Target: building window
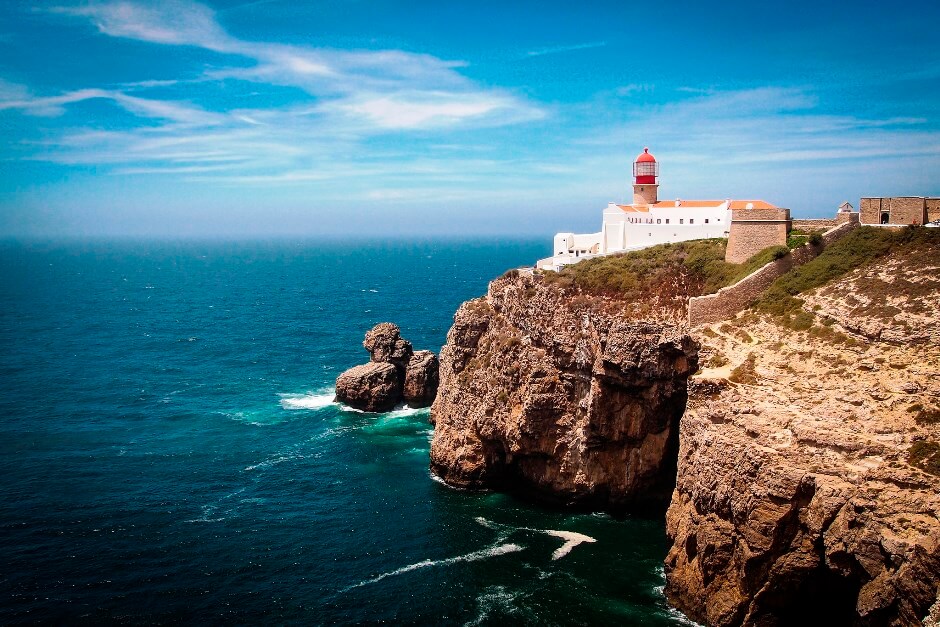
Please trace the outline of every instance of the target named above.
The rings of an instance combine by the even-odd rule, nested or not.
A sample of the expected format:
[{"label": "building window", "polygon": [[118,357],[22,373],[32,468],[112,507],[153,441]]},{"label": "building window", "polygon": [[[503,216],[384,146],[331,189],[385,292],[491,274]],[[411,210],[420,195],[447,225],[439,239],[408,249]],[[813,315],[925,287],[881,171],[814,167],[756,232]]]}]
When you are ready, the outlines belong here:
[{"label": "building window", "polygon": [[706,225],[707,224],[709,223],[709,219],[706,218],[704,221]]},{"label": "building window", "polygon": [[659,224],[661,223],[661,219],[657,219],[656,223]]},{"label": "building window", "polygon": [[671,221],[667,218],[666,220],[665,218],[665,224],[669,224],[670,222]]},{"label": "building window", "polygon": [[680,219],[680,224],[684,224],[684,219]]},{"label": "building window", "polygon": [[689,221],[690,224],[694,224],[694,219],[690,219],[690,223]]}]

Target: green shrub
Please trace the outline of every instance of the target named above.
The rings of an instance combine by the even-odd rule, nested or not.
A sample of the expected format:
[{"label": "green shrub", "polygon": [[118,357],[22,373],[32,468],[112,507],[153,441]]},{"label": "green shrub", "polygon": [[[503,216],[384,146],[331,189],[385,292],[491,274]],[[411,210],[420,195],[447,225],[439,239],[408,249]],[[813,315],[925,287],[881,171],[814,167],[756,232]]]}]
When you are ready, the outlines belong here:
[{"label": "green shrub", "polygon": [[933,407],[929,407],[925,408],[922,404],[917,403],[908,408],[908,411],[915,414],[915,420],[918,424],[929,425],[940,423],[940,409]]},{"label": "green shrub", "polygon": [[932,441],[917,441],[908,449],[908,462],[912,465],[931,474],[940,475],[940,444]]},{"label": "green shrub", "polygon": [[822,234],[818,232],[814,232],[809,236],[808,240],[811,245],[817,246],[823,243],[823,239]]},{"label": "green shrub", "polygon": [[734,383],[747,384],[751,385],[756,383],[759,379],[755,368],[756,358],[752,352],[741,364],[733,369],[728,380]]},{"label": "green shrub", "polygon": [[723,355],[719,353],[715,353],[709,360],[707,365],[711,368],[719,368],[729,363],[728,359]]},{"label": "green shrub", "polygon": [[808,237],[804,235],[796,235],[792,230],[787,239],[787,247],[790,249],[798,248],[806,243],[808,239]]}]

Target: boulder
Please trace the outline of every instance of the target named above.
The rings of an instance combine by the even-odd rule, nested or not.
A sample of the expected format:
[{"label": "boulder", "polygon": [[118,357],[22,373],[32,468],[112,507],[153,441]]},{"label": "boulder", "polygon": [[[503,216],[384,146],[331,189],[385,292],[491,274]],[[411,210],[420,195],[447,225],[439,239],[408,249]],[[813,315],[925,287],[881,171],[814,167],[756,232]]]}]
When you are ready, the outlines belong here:
[{"label": "boulder", "polygon": [[439,380],[439,363],[435,354],[431,351],[423,350],[414,353],[409,361],[406,369],[403,390],[403,397],[410,407],[425,407],[430,405],[436,397]]},{"label": "boulder", "polygon": [[382,412],[391,410],[396,406],[401,398],[402,381],[396,366],[390,363],[369,363],[351,368],[340,375],[336,382],[336,396],[337,400],[353,408],[371,412]]},{"label": "boulder", "polygon": [[396,324],[386,322],[378,324],[366,333],[363,345],[370,354],[371,362],[381,363],[385,362],[392,363],[403,369],[407,367],[408,362],[413,353],[411,344],[400,337],[400,329]]}]

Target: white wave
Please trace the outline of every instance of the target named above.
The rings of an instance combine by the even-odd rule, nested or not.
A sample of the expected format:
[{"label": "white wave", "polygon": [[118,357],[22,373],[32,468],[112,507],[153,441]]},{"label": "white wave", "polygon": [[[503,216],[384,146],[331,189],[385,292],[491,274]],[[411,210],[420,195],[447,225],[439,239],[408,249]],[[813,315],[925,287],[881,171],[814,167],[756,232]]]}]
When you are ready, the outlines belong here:
[{"label": "white wave", "polygon": [[315,393],[301,394],[280,394],[281,399],[280,404],[284,409],[293,410],[301,409],[314,410],[318,410],[333,405],[339,405],[335,401],[335,390],[331,389],[327,391],[322,390]]},{"label": "white wave", "polygon": [[429,407],[419,408],[415,408],[404,405],[399,405],[387,412],[371,412],[352,407],[341,403],[337,403],[341,410],[347,412],[365,414],[369,414],[386,418],[396,418],[407,417],[420,414],[427,414],[431,411]]},{"label": "white wave", "polygon": [[596,539],[586,535],[574,532],[555,530],[543,530],[549,535],[564,539],[565,543],[552,554],[552,560],[557,560],[566,555],[576,546],[582,543],[595,543]]},{"label": "white wave", "polygon": [[463,555],[439,560],[425,560],[377,576],[371,579],[363,581],[342,590],[342,592],[378,582],[386,578],[403,574],[425,568],[450,565],[463,562],[472,562],[515,552],[522,551],[524,547],[511,543],[507,543]]},{"label": "white wave", "polygon": [[390,412],[383,414],[384,417],[391,418],[396,418],[413,416],[418,415],[427,415],[430,411],[430,407],[420,408],[414,408],[406,406],[398,407]]},{"label": "white wave", "polygon": [[296,453],[288,453],[286,454],[279,454],[258,463],[250,465],[244,468],[245,471],[251,471],[259,469],[266,469],[284,462],[304,458],[303,455]]}]

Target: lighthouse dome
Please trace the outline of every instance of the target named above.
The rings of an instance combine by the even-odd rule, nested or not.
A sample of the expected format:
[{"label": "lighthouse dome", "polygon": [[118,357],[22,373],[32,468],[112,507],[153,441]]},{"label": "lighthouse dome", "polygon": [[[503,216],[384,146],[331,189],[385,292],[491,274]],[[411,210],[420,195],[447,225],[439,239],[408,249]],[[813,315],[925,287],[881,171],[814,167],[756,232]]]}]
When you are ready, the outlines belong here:
[{"label": "lighthouse dome", "polygon": [[635,161],[636,163],[649,162],[656,162],[655,157],[649,153],[649,148],[645,147],[643,152],[637,157]]},{"label": "lighthouse dome", "polygon": [[634,163],[634,170],[635,184],[640,185],[653,185],[657,184],[658,170],[658,164],[654,156],[650,154],[648,148],[644,148],[644,151],[636,159]]}]

